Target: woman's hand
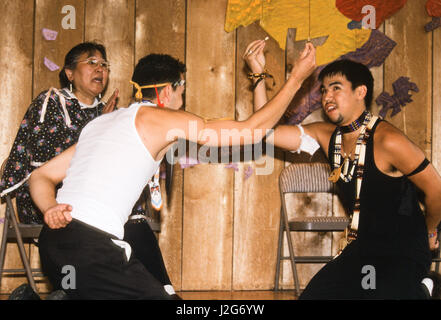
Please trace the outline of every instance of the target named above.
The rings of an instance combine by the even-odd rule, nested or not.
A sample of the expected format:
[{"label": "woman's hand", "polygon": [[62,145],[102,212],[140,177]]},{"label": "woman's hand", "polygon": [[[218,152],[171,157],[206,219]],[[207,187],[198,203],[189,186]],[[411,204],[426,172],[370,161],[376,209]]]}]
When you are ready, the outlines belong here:
[{"label": "woman's hand", "polygon": [[102,112],[103,114],[108,113],[109,113],[115,110],[117,105],[117,100],[119,92],[118,88],[117,90],[116,88],[112,95],[107,102],[104,107]]}]

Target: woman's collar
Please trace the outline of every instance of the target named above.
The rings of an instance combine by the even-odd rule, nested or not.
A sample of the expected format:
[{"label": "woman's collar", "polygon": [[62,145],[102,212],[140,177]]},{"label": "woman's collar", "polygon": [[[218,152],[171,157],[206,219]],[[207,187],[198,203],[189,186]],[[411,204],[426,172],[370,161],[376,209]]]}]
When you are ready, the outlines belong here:
[{"label": "woman's collar", "polygon": [[77,100],[80,105],[81,109],[97,108],[96,107],[102,102],[96,98],[95,99],[92,105],[88,104],[82,102],[76,97],[74,93],[67,88],[63,88],[61,91],[64,96],[68,99],[70,100],[74,99]]}]

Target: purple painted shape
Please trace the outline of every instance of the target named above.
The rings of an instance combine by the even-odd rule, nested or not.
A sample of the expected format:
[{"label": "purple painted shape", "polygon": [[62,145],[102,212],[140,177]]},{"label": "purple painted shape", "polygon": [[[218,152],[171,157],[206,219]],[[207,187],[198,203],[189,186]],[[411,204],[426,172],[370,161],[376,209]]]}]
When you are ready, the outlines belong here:
[{"label": "purple painted shape", "polygon": [[51,71],[55,71],[59,69],[60,69],[60,67],[50,60],[48,58],[44,57],[44,65]]},{"label": "purple painted shape", "polygon": [[181,167],[183,169],[187,168],[192,167],[200,163],[197,159],[195,159],[184,156],[185,157],[182,157],[178,160]]},{"label": "purple painted shape", "polygon": [[42,31],[43,37],[47,40],[51,41],[55,40],[58,34],[58,32],[57,31],[45,28],[43,28]]},{"label": "purple painted shape", "polygon": [[383,92],[377,97],[375,101],[378,105],[382,105],[382,109],[380,110],[379,114],[382,118],[386,117],[388,110],[392,109],[391,117],[395,116],[396,114],[400,112],[405,105],[413,101],[409,92],[410,91],[419,92],[419,89],[415,83],[409,81],[409,77],[399,77],[392,85],[394,93],[392,96],[387,92]]}]

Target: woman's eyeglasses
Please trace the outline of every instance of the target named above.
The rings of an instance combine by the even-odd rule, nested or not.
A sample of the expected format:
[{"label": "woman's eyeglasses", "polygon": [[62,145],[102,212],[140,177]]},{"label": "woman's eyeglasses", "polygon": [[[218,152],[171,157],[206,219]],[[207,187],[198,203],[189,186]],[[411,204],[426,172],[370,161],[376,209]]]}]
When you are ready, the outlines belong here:
[{"label": "woman's eyeglasses", "polygon": [[94,68],[96,68],[99,66],[106,70],[109,70],[110,68],[110,63],[105,60],[100,60],[93,58],[89,58],[89,59],[78,61],[78,63],[85,62],[90,66]]}]

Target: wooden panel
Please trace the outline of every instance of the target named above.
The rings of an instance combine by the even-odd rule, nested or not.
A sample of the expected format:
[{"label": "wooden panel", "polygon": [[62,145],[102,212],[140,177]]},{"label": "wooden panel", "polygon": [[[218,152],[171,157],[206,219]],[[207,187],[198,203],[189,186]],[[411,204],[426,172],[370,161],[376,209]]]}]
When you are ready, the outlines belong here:
[{"label": "wooden panel", "polygon": [[234,44],[235,32],[227,33],[223,29],[227,0],[222,0],[213,2],[200,0],[188,1],[187,8],[187,83],[187,110],[206,118],[215,118],[234,117],[234,95],[235,91],[234,74],[234,67],[235,49]]},{"label": "wooden panel", "polygon": [[132,87],[129,83],[133,71],[134,63],[134,56],[135,0],[115,0],[99,1],[87,0],[85,12],[85,41],[98,41],[105,45],[107,52],[108,59],[111,65],[111,71],[109,77],[109,82],[107,90],[104,96],[105,101],[113,92],[117,87],[119,90],[119,102],[118,106],[122,107],[128,105],[130,101],[132,93]]},{"label": "wooden panel", "polygon": [[144,56],[151,53],[161,53],[168,54],[184,62],[185,57],[186,5],[186,0],[151,0],[147,1],[136,1],[136,39],[135,62]]},{"label": "wooden panel", "polygon": [[386,59],[384,72],[384,90],[392,95],[393,94],[392,83],[402,76],[409,77],[411,82],[415,82],[419,89],[419,93],[411,92],[413,102],[404,107],[402,111],[391,119],[389,114],[386,119],[402,130],[405,134],[423,150],[430,159],[431,149],[431,104],[432,92],[431,87],[432,67],[431,34],[424,31],[424,26],[427,22],[427,16],[424,5],[419,1],[408,1],[405,6],[389,19],[385,23],[385,31],[387,36],[398,43],[388,58]]},{"label": "wooden panel", "polygon": [[[184,206],[182,290],[231,290],[232,262],[232,241],[233,189],[234,175],[232,171],[225,169],[223,164],[205,164],[184,170]],[[208,118],[234,117],[234,90],[235,84],[234,77],[235,63],[234,33],[227,33],[223,30],[227,0],[211,1],[194,0],[187,3],[187,81],[186,110]]]},{"label": "wooden panel", "polygon": [[[186,1],[182,0],[153,0],[149,1],[136,1],[136,26],[135,61],[150,53],[165,53],[185,62],[185,23]],[[161,231],[159,234],[159,243],[167,270],[175,290],[181,290],[182,242],[182,204],[183,182],[183,171],[178,163],[174,166],[173,183],[173,187],[169,206],[165,205],[161,211]],[[165,184],[161,184],[162,190],[163,200],[167,203],[165,188]]]},{"label": "wooden panel", "polygon": [[[284,165],[283,158],[283,152],[276,150],[276,156],[262,156],[258,161],[242,162],[238,165],[239,171],[235,172],[234,187],[234,238],[233,261],[233,290],[266,290],[273,289],[276,264],[278,232],[280,217],[280,198],[278,188],[278,177]],[[243,120],[249,117],[253,112],[253,93],[250,89],[250,81],[246,76],[248,69],[242,55],[249,43],[257,39],[264,39],[267,35],[259,25],[255,23],[245,28],[239,28],[237,32],[236,101],[236,120]],[[284,60],[284,53],[273,39],[269,39],[265,48],[266,59],[266,68],[275,78],[277,87],[272,87],[272,81],[267,81],[269,99],[277,92],[284,82],[285,75]],[[264,174],[256,175],[256,168],[269,170]],[[253,173],[248,179],[245,172],[251,168]]]},{"label": "wooden panel", "polygon": [[[37,0],[35,9],[34,44],[34,64],[33,93],[35,98],[41,92],[52,87],[60,88],[59,79],[59,73],[64,64],[64,58],[70,49],[79,43],[83,42],[84,28],[84,0],[70,1],[66,0],[55,2],[48,0]],[[75,15],[75,29],[64,29],[62,23],[63,19],[67,13],[62,14],[62,8],[67,5],[72,6],[75,11],[70,13]],[[30,247],[31,259],[31,264],[33,268],[40,268],[40,262],[38,249],[35,245]],[[44,38],[42,32],[43,28],[49,29],[57,32],[56,39],[51,41]],[[47,68],[44,64],[45,57],[60,67],[60,69],[52,71]],[[48,282],[44,282],[38,285],[39,292],[49,292]]]},{"label": "wooden panel", "polygon": [[433,109],[432,113],[433,117],[432,122],[433,126],[432,147],[432,162],[436,169],[441,173],[441,29],[439,28],[433,31],[433,76]]},{"label": "wooden panel", "polygon": [[[20,123],[32,99],[32,57],[34,4],[32,0],[16,1],[1,0],[0,5],[2,9],[0,14],[2,25],[9,27],[0,29],[0,41],[3,45],[0,48],[0,62],[1,66],[0,81],[0,96],[2,100],[0,107],[0,156],[1,162],[8,157],[9,153]],[[21,264],[17,248],[15,244],[9,244],[5,264],[5,268],[21,268]],[[25,278],[19,278],[3,277],[0,289],[1,292],[10,292],[20,284],[26,281]],[[0,217],[4,218],[5,206],[0,204]],[[3,223],[0,223],[0,238],[3,230]]]},{"label": "wooden panel", "polygon": [[[34,34],[35,39],[34,50],[34,71],[33,92],[34,96],[38,95],[41,91],[49,89],[51,87],[60,88],[59,79],[59,73],[64,64],[64,60],[65,56],[72,47],[83,41],[84,27],[84,0],[78,0],[74,1],[66,0],[53,2],[53,0],[36,0],[36,14]],[[62,19],[67,15],[62,13],[62,8],[66,5],[70,5],[74,7],[75,11],[75,25],[76,29],[64,29],[62,26]],[[52,41],[47,40],[43,37],[42,30],[44,28],[58,32],[56,39]],[[44,64],[44,58],[46,58],[55,63],[60,69],[51,72]]]}]

